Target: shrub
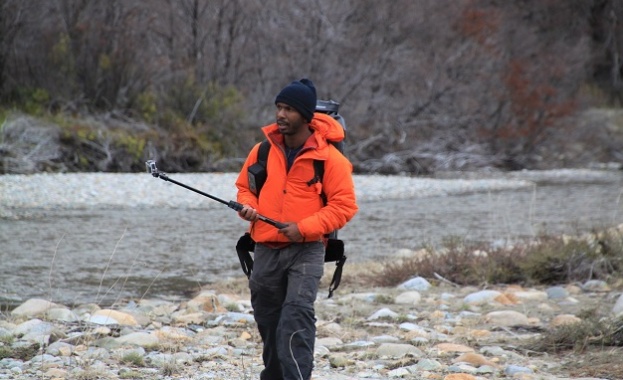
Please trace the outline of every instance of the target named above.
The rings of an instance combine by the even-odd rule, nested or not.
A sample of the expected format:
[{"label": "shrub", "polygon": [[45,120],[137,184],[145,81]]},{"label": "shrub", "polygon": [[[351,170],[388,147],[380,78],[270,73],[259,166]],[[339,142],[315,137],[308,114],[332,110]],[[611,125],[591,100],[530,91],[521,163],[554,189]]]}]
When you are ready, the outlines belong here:
[{"label": "shrub", "polygon": [[620,232],[615,230],[609,230],[601,233],[595,233],[579,238],[551,237],[541,237],[538,244],[533,244],[524,261],[520,263],[520,268],[532,282],[540,284],[550,284],[565,283],[577,281],[586,281],[590,279],[600,279],[607,280],[613,276],[620,276],[623,268],[623,242]]},{"label": "shrub", "polygon": [[395,286],[417,275],[426,278],[436,278],[440,276],[447,280],[460,285],[479,285],[485,283],[513,283],[522,282],[524,278],[517,267],[517,258],[524,254],[524,249],[520,246],[509,248],[492,249],[484,243],[468,242],[456,237],[450,237],[443,240],[441,248],[437,250],[431,247],[426,249],[427,254],[422,256],[405,258],[388,262],[379,270],[372,273],[367,279],[378,286]]},{"label": "shrub", "polygon": [[365,281],[376,286],[395,286],[415,276],[434,279],[439,277],[460,285],[470,285],[524,283],[547,285],[599,279],[606,280],[623,275],[623,238],[620,231],[612,229],[602,232],[595,232],[586,236],[572,238],[564,237],[542,236],[534,241],[521,242],[511,246],[494,248],[484,243],[470,242],[454,237],[444,239],[439,250],[429,246],[424,255],[387,261],[381,268],[364,275]]},{"label": "shrub", "polygon": [[38,344],[33,344],[28,346],[11,347],[5,346],[0,346],[0,360],[6,358],[11,358],[26,361],[30,360],[34,357],[39,353],[40,345]]},{"label": "shrub", "polygon": [[0,346],[0,360],[5,359],[3,358],[8,358],[12,357],[12,354],[13,352],[10,347],[4,346]]}]

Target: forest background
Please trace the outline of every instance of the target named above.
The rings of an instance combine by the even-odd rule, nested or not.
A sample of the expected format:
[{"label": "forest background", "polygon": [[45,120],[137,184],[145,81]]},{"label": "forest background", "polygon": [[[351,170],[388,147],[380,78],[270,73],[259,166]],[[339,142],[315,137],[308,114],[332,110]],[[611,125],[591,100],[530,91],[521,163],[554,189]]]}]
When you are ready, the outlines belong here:
[{"label": "forest background", "polygon": [[346,153],[359,173],[426,174],[441,170],[507,170],[618,165],[623,161],[623,0],[126,0],[0,0],[0,173],[75,172],[143,172],[145,159],[158,159],[160,168],[169,172],[237,171],[251,146],[261,139],[260,127],[274,121],[274,99],[277,92],[292,80],[308,77],[315,82],[320,99],[336,100],[347,123]]}]

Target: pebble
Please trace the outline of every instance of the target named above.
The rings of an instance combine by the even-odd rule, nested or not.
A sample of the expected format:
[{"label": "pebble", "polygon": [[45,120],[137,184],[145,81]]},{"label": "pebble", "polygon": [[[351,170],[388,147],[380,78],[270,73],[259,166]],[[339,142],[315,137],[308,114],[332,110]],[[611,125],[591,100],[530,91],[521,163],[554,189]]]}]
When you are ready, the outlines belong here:
[{"label": "pebble", "polygon": [[431,284],[425,279],[421,277],[418,276],[408,280],[398,286],[399,289],[404,290],[424,291],[430,288]]}]

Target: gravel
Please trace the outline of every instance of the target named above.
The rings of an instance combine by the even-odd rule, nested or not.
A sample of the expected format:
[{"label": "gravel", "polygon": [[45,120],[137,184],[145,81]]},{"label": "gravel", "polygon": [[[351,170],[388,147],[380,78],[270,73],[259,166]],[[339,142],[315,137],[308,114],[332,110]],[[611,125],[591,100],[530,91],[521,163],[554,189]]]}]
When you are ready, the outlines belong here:
[{"label": "gravel", "polygon": [[[145,174],[131,173],[72,173],[64,174],[2,175],[0,183],[0,208],[22,208],[79,209],[93,206],[104,207],[175,207],[198,208],[214,207],[217,203],[205,197],[190,197],[187,190],[172,183]],[[354,179],[358,201],[417,198],[519,189],[532,187],[537,183],[554,183],[616,181],[621,177],[618,171],[579,169],[563,169],[551,171],[526,171],[506,173],[494,172],[486,173],[440,173],[437,178],[426,178],[403,176],[355,175]],[[180,173],[169,175],[171,179],[227,201],[235,199],[236,191],[234,183],[238,173]]]},{"label": "gravel", "polygon": [[[0,177],[0,208],[23,208],[78,209],[95,206],[102,207],[175,207],[198,208],[213,207],[217,203],[208,198],[197,195],[197,197],[188,196],[188,191],[180,186],[145,174],[83,173],[75,174],[62,174],[6,175]],[[451,179],[438,179],[397,176],[357,175],[354,178],[358,201],[375,200],[417,198],[435,196],[443,196],[486,191],[497,191],[530,187],[535,184],[530,180],[498,178],[480,179],[459,178]],[[226,201],[235,200],[236,190],[234,184],[237,173],[195,173],[169,175],[171,179],[207,193]]]}]

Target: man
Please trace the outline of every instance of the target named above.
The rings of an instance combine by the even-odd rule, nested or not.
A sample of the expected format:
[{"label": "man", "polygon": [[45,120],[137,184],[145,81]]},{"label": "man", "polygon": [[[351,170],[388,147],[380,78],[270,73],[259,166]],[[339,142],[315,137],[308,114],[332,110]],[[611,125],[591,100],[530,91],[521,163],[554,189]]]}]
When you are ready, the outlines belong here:
[{"label": "man", "polygon": [[[256,243],[254,253],[254,264],[249,283],[254,314],[263,343],[263,359],[265,367],[260,376],[260,380],[307,380],[311,378],[316,330],[314,304],[324,267],[325,234],[342,227],[358,212],[352,176],[352,165],[329,141],[341,141],[344,137],[344,131],[340,124],[329,115],[315,112],[316,102],[316,91],[312,82],[306,78],[291,83],[280,91],[275,100],[277,122],[261,128],[271,145],[267,160],[267,179],[258,197],[250,188],[248,168],[257,162],[259,143],[252,149],[236,181],[238,192],[237,201],[244,206],[239,212],[240,217],[251,222],[249,233]],[[324,174],[322,179],[315,178],[314,160],[324,160]],[[258,219],[258,214],[283,223],[285,227],[279,229]],[[321,197],[321,193],[326,195],[326,205]]]}]

